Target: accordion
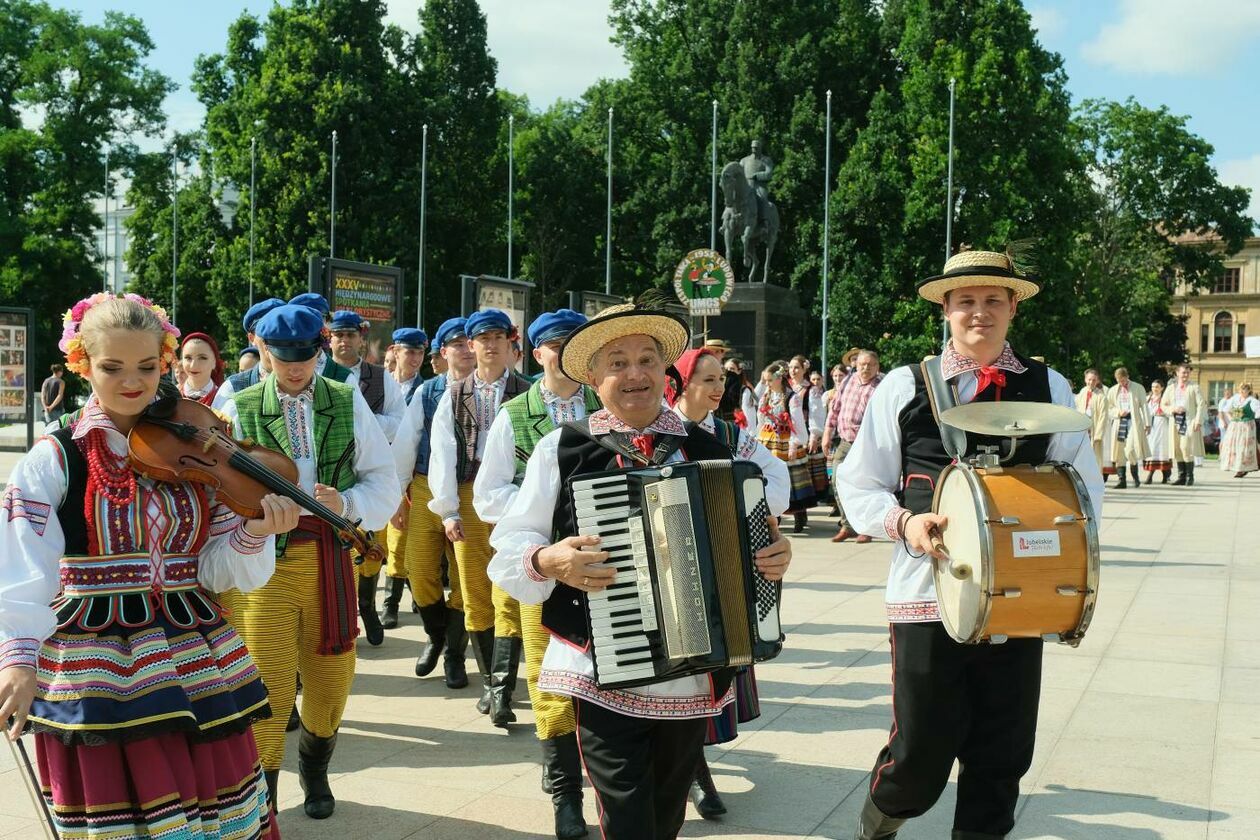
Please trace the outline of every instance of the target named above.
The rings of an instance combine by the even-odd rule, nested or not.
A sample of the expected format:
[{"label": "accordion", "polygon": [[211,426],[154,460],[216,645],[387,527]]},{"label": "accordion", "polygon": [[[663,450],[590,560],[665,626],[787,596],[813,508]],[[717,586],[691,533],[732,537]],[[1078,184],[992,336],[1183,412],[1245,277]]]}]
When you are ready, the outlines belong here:
[{"label": "accordion", "polygon": [[597,684],[604,688],[624,688],[771,659],[782,649],[780,619],[781,583],[768,581],[754,567],[753,556],[771,542],[763,480],[759,467],[747,461],[697,461],[588,475],[572,481],[569,487],[579,535],[600,536],[599,549],[610,553],[606,565],[616,568],[615,580],[604,590],[588,594],[588,626]]}]

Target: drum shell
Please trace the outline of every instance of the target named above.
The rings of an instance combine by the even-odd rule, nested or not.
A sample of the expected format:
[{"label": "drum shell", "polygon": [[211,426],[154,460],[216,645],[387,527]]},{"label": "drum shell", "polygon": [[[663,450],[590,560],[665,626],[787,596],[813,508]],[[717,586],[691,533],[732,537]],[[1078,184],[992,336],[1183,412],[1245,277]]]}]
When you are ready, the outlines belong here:
[{"label": "drum shell", "polygon": [[[954,465],[942,472],[932,510],[952,509],[956,512],[944,534],[945,545],[978,545],[978,557],[951,555],[951,561],[968,563],[973,569],[972,579],[960,583],[952,579],[945,564],[937,564],[935,572],[942,619],[951,635],[960,642],[1039,637],[1077,643],[1089,624],[1096,596],[1099,562],[1097,529],[1083,484],[1069,464],[1047,464],[1036,467],[1016,466],[990,470]],[[1027,547],[1034,536],[1057,540],[1057,552],[1044,556]],[[968,505],[957,497],[963,484],[971,496],[973,516],[967,516]],[[961,587],[975,587],[966,598],[949,597]],[[974,537],[959,533],[959,529],[975,529]],[[955,494],[950,503],[942,504],[942,495]]]}]

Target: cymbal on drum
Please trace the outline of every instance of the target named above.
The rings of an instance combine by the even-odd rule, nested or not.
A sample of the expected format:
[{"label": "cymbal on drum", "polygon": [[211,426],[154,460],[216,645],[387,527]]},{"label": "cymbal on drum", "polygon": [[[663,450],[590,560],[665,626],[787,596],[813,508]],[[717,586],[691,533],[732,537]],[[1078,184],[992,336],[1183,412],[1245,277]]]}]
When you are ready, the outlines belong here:
[{"label": "cymbal on drum", "polygon": [[948,409],[940,414],[941,422],[967,432],[996,437],[1019,437],[1042,434],[1081,432],[1090,428],[1090,419],[1082,413],[1066,407],[1048,403],[1021,401],[1003,402],[974,402]]}]

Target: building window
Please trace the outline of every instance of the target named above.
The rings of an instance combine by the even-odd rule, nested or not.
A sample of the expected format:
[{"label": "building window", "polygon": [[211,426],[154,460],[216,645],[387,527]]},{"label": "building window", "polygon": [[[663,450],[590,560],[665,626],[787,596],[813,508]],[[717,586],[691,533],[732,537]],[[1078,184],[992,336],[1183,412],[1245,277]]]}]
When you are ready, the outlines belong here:
[{"label": "building window", "polygon": [[1245,352],[1246,338],[1246,331],[1245,324],[1239,323],[1237,327],[1238,342],[1237,344],[1238,352]]},{"label": "building window", "polygon": [[1233,381],[1215,380],[1209,382],[1208,387],[1208,400],[1211,405],[1217,405],[1224,397],[1226,391],[1232,391],[1234,385]]},{"label": "building window", "polygon": [[1232,353],[1232,336],[1234,325],[1231,313],[1227,312],[1220,312],[1215,316],[1213,326],[1213,352],[1220,353]]},{"label": "building window", "polygon": [[1209,326],[1206,324],[1201,324],[1200,335],[1200,353],[1207,353],[1209,346]]},{"label": "building window", "polygon": [[1225,268],[1223,274],[1216,282],[1213,287],[1213,293],[1239,293],[1241,269],[1237,267],[1232,268]]}]

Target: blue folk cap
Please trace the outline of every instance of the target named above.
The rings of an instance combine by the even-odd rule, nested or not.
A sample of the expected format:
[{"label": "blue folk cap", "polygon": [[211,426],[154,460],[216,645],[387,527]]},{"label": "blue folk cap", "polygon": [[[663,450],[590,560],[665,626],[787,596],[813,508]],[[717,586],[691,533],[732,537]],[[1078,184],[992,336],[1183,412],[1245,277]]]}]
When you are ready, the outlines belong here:
[{"label": "blue folk cap", "polygon": [[586,316],[573,310],[566,308],[542,314],[530,324],[527,333],[530,345],[534,347],[538,347],[547,342],[565,338],[588,320]]},{"label": "blue folk cap", "polygon": [[270,298],[254,304],[245,313],[242,323],[246,334],[252,333],[259,320],[269,312],[277,307],[285,305],[285,301],[278,298]]},{"label": "blue folk cap", "polygon": [[438,350],[451,340],[461,337],[466,337],[466,319],[462,317],[456,317],[444,321],[439,327],[435,334],[433,349]]},{"label": "blue folk cap", "polygon": [[255,333],[265,344],[270,354],[286,362],[297,362],[306,361],[317,355],[322,345],[323,317],[310,306],[287,304],[272,310],[256,324]]},{"label": "blue folk cap", "polygon": [[238,358],[242,358],[247,355],[252,355],[256,357],[260,357],[260,352],[254,345],[247,345],[239,352]]},{"label": "blue folk cap", "polygon": [[288,302],[292,305],[304,306],[316,310],[322,317],[327,316],[330,311],[330,305],[323,295],[312,292],[308,292],[296,296]]},{"label": "blue folk cap", "polygon": [[508,334],[512,331],[513,325],[509,316],[501,310],[492,308],[479,311],[468,317],[465,328],[467,336],[471,339],[484,332],[492,330],[501,330]]},{"label": "blue folk cap", "polygon": [[427,349],[429,343],[427,335],[422,329],[414,328],[399,328],[392,333],[393,343],[416,349]]},{"label": "blue folk cap", "polygon": [[330,330],[334,332],[341,331],[356,331],[362,329],[366,323],[362,317],[357,313],[349,310],[338,310],[332,314],[329,326]]}]

